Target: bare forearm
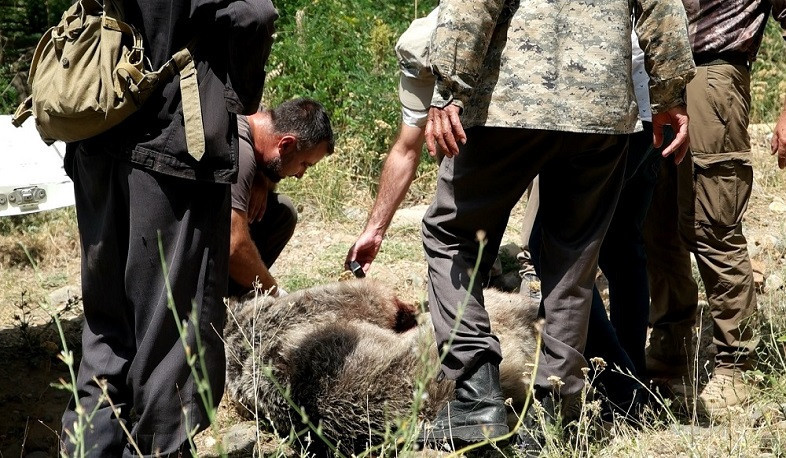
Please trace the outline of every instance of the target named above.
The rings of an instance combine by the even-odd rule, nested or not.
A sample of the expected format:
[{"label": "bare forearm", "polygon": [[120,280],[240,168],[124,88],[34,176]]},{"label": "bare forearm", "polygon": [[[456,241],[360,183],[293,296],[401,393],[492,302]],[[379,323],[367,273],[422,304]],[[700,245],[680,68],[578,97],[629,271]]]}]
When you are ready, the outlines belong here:
[{"label": "bare forearm", "polygon": [[403,132],[392,149],[383,167],[380,179],[378,194],[366,225],[365,232],[383,236],[390,224],[394,214],[405,197],[414,178],[420,159],[420,153],[423,142],[422,134],[418,131],[414,141],[405,139]]},{"label": "bare forearm", "polygon": [[268,290],[277,284],[261,258],[255,245],[249,241],[248,243],[241,243],[233,252],[230,256],[229,271],[230,277],[237,283],[245,287],[252,287],[258,277],[263,291]]},{"label": "bare forearm", "polygon": [[264,292],[277,285],[274,279],[271,275],[267,267],[264,263],[251,237],[248,227],[247,213],[233,209],[231,219],[230,249],[229,258],[229,272],[230,278],[242,286],[250,288],[258,278]]}]

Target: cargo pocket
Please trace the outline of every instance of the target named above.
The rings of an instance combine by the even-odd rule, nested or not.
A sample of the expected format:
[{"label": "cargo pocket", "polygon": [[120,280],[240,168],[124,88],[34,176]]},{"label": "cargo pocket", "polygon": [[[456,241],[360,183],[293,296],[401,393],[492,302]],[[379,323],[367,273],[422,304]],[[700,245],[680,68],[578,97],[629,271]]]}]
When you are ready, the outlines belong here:
[{"label": "cargo pocket", "polygon": [[695,217],[697,223],[728,228],[736,227],[741,221],[751,193],[753,174],[749,151],[744,153],[693,154],[695,188],[696,200]]}]

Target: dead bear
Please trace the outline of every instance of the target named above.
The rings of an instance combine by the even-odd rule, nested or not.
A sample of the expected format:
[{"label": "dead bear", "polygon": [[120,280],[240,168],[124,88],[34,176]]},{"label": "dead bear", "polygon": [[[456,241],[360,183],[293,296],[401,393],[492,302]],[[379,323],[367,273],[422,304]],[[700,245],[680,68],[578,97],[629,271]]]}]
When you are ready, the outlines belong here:
[{"label": "dead bear", "polygon": [[[227,359],[227,393],[247,416],[255,416],[282,436],[304,429],[303,416],[291,407],[289,401],[300,407],[313,426],[321,425],[322,435],[345,454],[357,453],[380,443],[386,435],[401,426],[397,421],[417,415],[416,420],[433,417],[453,394],[453,382],[448,379],[437,381],[439,358],[428,313],[417,315],[417,307],[398,300],[391,289],[370,280],[354,280],[309,288],[278,299],[249,297],[230,303],[230,312],[225,332]],[[492,327],[502,344],[501,384],[505,396],[512,399],[519,413],[529,389],[529,374],[536,350],[537,305],[518,295],[487,289],[484,293]],[[325,447],[316,440],[313,447]]]}]

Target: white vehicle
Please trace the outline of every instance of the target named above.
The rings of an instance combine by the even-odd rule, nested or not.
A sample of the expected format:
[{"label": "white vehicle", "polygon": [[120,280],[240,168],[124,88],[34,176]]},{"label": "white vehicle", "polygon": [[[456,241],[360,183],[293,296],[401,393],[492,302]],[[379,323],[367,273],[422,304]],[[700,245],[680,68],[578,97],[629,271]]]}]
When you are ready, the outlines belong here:
[{"label": "white vehicle", "polygon": [[33,122],[28,122],[19,128],[13,127],[10,115],[0,115],[0,217],[31,213],[74,205],[73,184],[66,174],[63,167],[63,158],[65,154],[65,144],[59,141],[48,147],[41,139]]}]

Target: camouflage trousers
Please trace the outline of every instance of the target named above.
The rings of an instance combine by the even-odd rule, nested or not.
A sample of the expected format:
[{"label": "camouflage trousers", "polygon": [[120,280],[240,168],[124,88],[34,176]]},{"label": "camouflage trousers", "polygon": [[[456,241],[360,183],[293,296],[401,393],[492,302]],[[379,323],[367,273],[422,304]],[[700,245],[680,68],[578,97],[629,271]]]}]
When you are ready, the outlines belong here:
[{"label": "camouflage trousers", "polygon": [[687,87],[687,103],[690,125],[691,151],[679,167],[664,161],[647,224],[648,264],[652,294],[650,320],[653,329],[650,339],[650,355],[663,361],[685,363],[691,352],[691,333],[697,313],[697,283],[693,280],[689,252],[694,253],[714,323],[713,342],[717,346],[716,369],[748,368],[757,339],[754,334],[756,302],[752,268],[742,227],[742,221],[750,195],[753,178],[748,131],[750,100],[750,71],[743,65],[719,64],[698,67],[696,76]]}]

